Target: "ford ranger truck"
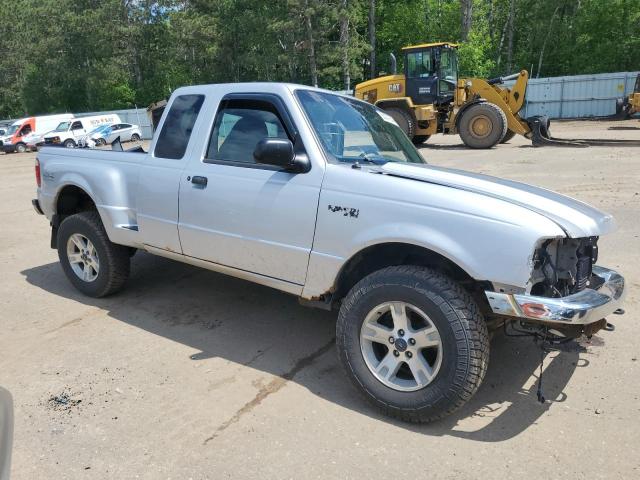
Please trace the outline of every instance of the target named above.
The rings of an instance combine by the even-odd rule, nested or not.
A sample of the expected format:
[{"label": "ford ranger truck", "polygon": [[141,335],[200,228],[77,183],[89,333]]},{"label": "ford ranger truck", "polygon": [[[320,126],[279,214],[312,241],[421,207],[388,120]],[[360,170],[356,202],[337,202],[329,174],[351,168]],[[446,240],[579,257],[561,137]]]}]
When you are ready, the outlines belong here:
[{"label": "ford ranger truck", "polygon": [[120,291],[129,276],[130,257],[136,249],[279,289],[299,297],[304,304],[338,310],[336,342],[339,358],[358,391],[385,413],[407,421],[426,422],[448,415],[473,397],[484,378],[489,359],[489,332],[504,325],[545,338],[571,339],[607,328],[606,315],[621,312],[625,282],[619,273],[597,264],[599,237],[614,230],[614,218],[580,201],[531,185],[428,165],[391,117],[372,105],[347,96],[305,86],[274,83],[243,83],[183,87],[172,94],[148,151],[74,150],[45,146],[36,159],[37,198],[32,203],[51,223],[51,243],[70,282],[86,296],[100,297]]}]

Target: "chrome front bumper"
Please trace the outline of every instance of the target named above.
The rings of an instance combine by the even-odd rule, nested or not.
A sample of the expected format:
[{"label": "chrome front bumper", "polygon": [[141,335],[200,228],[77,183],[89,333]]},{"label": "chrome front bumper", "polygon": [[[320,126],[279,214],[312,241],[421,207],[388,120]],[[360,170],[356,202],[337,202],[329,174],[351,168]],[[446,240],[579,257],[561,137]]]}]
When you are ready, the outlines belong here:
[{"label": "chrome front bumper", "polygon": [[602,319],[620,308],[625,297],[624,278],[615,271],[594,265],[593,273],[605,281],[597,290],[588,288],[584,290],[566,297],[552,298],[521,294],[510,294],[485,291],[489,303],[494,313],[529,320],[552,323],[562,323],[572,325],[587,325]]}]

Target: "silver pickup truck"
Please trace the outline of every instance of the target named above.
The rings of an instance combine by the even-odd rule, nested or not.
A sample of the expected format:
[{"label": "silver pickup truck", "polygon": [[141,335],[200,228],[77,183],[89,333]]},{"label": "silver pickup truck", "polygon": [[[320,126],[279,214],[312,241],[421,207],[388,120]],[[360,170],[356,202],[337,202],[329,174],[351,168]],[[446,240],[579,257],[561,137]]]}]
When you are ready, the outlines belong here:
[{"label": "silver pickup truck", "polygon": [[131,255],[138,249],[282,290],[313,306],[339,309],[336,340],[339,356],[349,377],[366,398],[387,414],[409,421],[425,422],[445,416],[466,402],[478,390],[489,364],[489,332],[505,326],[548,339],[572,339],[607,327],[605,316],[621,312],[625,281],[617,272],[596,265],[598,237],[615,229],[612,217],[582,202],[534,186],[428,165],[390,116],[373,106],[353,98],[305,86],[271,83],[189,86],[173,92],[148,152],[43,148],[36,158],[37,196],[33,206],[52,223],[51,247],[57,248],[61,265],[70,282],[85,295],[100,297],[121,290],[129,274]]}]

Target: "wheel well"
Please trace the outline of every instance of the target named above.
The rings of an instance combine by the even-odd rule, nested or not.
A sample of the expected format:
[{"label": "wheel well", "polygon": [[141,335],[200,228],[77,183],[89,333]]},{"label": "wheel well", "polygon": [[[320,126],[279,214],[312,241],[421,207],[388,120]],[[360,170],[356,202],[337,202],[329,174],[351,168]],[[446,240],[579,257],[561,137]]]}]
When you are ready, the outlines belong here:
[{"label": "wheel well", "polygon": [[341,300],[357,282],[366,276],[376,271],[390,266],[407,265],[414,265],[428,267],[445,274],[462,285],[467,290],[472,293],[484,288],[488,282],[476,281],[466,271],[449,259],[440,254],[428,249],[415,245],[394,242],[375,245],[366,248],[356,254],[343,266],[336,282],[332,300],[337,301]]},{"label": "wheel well", "polygon": [[96,209],[95,203],[89,195],[82,189],[74,185],[68,185],[63,188],[59,194],[56,203],[56,214],[60,220],[65,217],[79,212]]}]

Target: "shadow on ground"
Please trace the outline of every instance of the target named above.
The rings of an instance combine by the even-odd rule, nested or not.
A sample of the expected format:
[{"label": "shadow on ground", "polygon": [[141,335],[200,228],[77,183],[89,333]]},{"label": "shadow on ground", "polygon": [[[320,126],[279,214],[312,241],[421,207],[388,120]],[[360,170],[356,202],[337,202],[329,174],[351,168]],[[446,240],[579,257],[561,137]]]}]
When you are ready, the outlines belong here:
[{"label": "shadow on ground", "polygon": [[[537,402],[535,384],[530,378],[537,373],[541,351],[530,339],[509,338],[499,333],[493,341],[489,370],[481,389],[468,404],[448,418],[430,425],[411,425],[389,419],[379,414],[360,397],[342,372],[335,354],[334,335],[336,313],[321,311],[300,306],[295,297],[264,287],[144,253],[138,253],[132,261],[132,276],[123,292],[105,299],[93,299],[82,295],[70,286],[57,262],[39,266],[21,272],[29,283],[50,293],[103,309],[115,319],[199,350],[191,359],[196,360],[219,357],[275,375],[280,382],[293,381],[322,397],[341,406],[412,431],[430,435],[449,435],[485,442],[504,441],[521,433],[547,411],[553,403],[564,401],[566,397],[563,391],[576,368],[588,365],[588,361],[579,357],[579,348],[573,348],[547,361],[544,377],[545,395],[548,400],[544,405]],[[456,427],[460,421],[469,417],[483,417],[481,427],[474,431],[463,431]],[[81,320],[71,319],[57,329]]]}]

